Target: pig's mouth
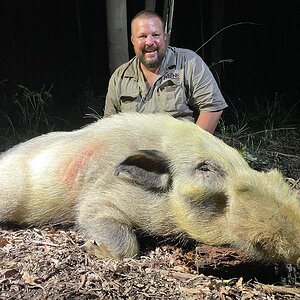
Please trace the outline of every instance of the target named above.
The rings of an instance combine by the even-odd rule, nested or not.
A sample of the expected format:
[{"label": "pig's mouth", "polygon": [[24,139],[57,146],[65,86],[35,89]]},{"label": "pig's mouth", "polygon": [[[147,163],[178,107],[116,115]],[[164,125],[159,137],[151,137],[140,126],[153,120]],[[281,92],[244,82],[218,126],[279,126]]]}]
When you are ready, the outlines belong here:
[{"label": "pig's mouth", "polygon": [[[253,246],[254,252],[254,256],[258,256],[258,259],[262,260],[266,262],[284,262],[290,264],[296,265],[298,268],[300,265],[300,258],[297,254],[295,255],[289,254],[291,255],[284,255],[284,253],[281,253],[280,249],[276,249],[275,246],[270,252],[270,244],[267,248],[262,242],[255,242]],[[270,257],[271,252],[272,253],[274,254]]]},{"label": "pig's mouth", "polygon": [[256,242],[253,246],[253,247],[255,250],[254,249],[254,253],[258,253],[259,255],[259,259],[264,260],[265,260],[269,257],[269,253],[265,248],[264,244],[260,242]]},{"label": "pig's mouth", "polygon": [[274,261],[283,260],[279,257],[275,257],[273,256],[270,260],[270,254],[263,242],[259,241],[255,241],[257,242],[245,242],[247,243],[239,242],[233,242],[231,245],[240,249],[245,253],[251,258],[255,260],[260,261],[266,263],[271,263],[269,262]]}]

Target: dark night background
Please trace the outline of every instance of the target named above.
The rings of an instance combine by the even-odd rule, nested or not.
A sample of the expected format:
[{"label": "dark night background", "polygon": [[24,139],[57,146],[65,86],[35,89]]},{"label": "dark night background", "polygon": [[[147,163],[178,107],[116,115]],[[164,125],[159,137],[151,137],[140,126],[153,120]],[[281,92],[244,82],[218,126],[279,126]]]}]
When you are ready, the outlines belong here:
[{"label": "dark night background", "polygon": [[[101,114],[104,98],[109,77],[106,35],[106,18],[105,1],[101,0],[79,1],[83,46],[81,53],[76,15],[76,0],[31,0],[0,0],[0,25],[1,39],[0,66],[1,98],[0,111],[13,114],[13,107],[3,101],[13,94],[16,86],[22,84],[31,90],[40,89],[43,84],[48,87],[53,83],[52,93],[53,97],[52,113],[63,118],[75,126],[79,125],[91,104],[84,98],[93,97],[94,107]],[[225,1],[223,27],[239,22],[252,22],[258,25],[245,24],[232,27],[222,32],[222,56],[217,59],[232,59],[233,63],[225,63],[219,76],[221,88],[230,106],[250,112],[253,108],[255,98],[263,108],[263,100],[268,105],[277,95],[281,95],[287,109],[299,110],[300,88],[299,64],[300,44],[300,14],[298,1],[246,1],[233,0]],[[205,42],[214,34],[211,27],[211,8],[210,1],[184,1],[176,0],[175,5],[173,27],[171,45],[197,50],[203,42],[200,32],[203,32]],[[136,0],[127,0],[129,21],[137,11],[143,9],[144,1]],[[208,65],[212,65],[211,48],[216,39],[212,39],[200,53]],[[157,0],[157,11],[162,13],[162,1]],[[223,115],[230,119],[230,108]],[[134,55],[129,43],[130,56]]]}]

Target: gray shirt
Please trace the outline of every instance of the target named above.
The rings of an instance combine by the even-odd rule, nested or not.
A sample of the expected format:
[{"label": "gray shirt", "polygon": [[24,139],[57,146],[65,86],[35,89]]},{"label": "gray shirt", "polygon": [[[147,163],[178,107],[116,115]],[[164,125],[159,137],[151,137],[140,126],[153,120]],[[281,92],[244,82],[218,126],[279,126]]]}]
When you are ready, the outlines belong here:
[{"label": "gray shirt", "polygon": [[121,112],[128,112],[167,113],[173,116],[193,120],[193,109],[197,111],[218,111],[224,109],[227,105],[211,72],[200,56],[191,50],[172,47],[169,46],[154,84],[149,90],[146,86],[143,74],[140,68],[138,57],[135,57],[126,63],[117,68],[110,79],[105,106],[104,117]]}]

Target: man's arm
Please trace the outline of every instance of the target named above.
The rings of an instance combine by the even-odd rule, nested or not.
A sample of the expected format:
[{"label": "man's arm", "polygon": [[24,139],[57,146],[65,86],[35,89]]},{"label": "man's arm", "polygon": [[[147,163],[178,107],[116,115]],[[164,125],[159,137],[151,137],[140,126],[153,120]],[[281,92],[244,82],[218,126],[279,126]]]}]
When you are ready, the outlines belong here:
[{"label": "man's arm", "polygon": [[203,129],[213,134],[217,126],[219,120],[222,114],[223,110],[219,110],[221,111],[210,112],[208,111],[200,112],[200,114],[196,122],[197,125]]},{"label": "man's arm", "polygon": [[189,61],[189,68],[190,68],[187,72],[187,78],[190,78],[189,83],[189,89],[191,92],[189,103],[194,107],[200,112],[198,119],[196,120],[196,124],[210,133],[214,133],[218,123],[223,111],[227,106],[226,102],[213,75],[208,67],[204,62],[201,57],[195,54],[194,59]]}]

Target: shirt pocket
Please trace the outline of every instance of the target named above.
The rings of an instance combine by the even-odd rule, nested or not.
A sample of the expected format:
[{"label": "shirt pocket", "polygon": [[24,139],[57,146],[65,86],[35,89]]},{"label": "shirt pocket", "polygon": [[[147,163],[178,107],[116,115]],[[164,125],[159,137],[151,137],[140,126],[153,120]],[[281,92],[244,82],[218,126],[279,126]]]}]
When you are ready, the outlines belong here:
[{"label": "shirt pocket", "polygon": [[137,104],[138,96],[140,95],[136,94],[131,94],[133,95],[121,95],[120,98],[120,102],[121,112],[136,112],[137,108]]},{"label": "shirt pocket", "polygon": [[162,102],[163,110],[166,112],[175,112],[179,110],[183,103],[186,103],[186,97],[183,89],[181,85],[179,85],[175,84],[172,80],[169,80],[162,85],[161,85],[159,89],[160,89],[161,96],[163,100]]}]

